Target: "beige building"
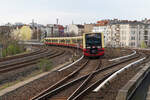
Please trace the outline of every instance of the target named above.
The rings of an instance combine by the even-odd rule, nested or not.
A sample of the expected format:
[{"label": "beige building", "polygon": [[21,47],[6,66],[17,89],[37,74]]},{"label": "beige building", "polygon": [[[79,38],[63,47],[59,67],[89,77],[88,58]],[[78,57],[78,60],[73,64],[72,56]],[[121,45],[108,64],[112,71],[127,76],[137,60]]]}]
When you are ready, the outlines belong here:
[{"label": "beige building", "polygon": [[85,24],[84,27],[84,32],[87,33],[92,32],[95,25],[96,24]]}]

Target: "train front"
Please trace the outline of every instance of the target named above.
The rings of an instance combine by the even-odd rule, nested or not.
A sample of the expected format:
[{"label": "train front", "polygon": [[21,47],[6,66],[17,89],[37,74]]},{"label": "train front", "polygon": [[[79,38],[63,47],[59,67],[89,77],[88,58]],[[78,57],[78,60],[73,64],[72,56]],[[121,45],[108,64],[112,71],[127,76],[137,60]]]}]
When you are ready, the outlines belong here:
[{"label": "train front", "polygon": [[83,51],[85,56],[90,57],[99,57],[104,55],[104,38],[102,33],[87,33],[83,35],[83,46],[84,44]]}]

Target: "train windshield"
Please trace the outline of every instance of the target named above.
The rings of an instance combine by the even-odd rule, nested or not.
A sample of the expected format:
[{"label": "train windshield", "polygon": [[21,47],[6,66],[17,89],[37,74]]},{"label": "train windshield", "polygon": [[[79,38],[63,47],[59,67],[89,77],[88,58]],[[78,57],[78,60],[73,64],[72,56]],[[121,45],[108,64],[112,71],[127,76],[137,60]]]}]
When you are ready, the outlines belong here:
[{"label": "train windshield", "polygon": [[90,34],[86,34],[85,37],[86,41],[86,45],[87,47],[94,46],[101,46],[101,34],[97,33],[94,33]]}]

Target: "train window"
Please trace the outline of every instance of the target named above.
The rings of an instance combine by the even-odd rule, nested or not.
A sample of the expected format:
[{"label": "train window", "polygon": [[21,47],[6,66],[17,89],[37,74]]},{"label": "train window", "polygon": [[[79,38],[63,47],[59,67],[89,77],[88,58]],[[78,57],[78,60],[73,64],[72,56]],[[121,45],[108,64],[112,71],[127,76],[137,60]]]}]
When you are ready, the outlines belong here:
[{"label": "train window", "polygon": [[81,43],[82,42],[81,39],[77,39],[77,43]]},{"label": "train window", "polygon": [[70,44],[70,40],[68,38],[66,41],[67,44]]},{"label": "train window", "polygon": [[59,41],[55,39],[51,41],[54,43],[57,43]]},{"label": "train window", "polygon": [[82,45],[83,41],[81,38],[81,43]]},{"label": "train window", "polygon": [[72,42],[73,44],[78,42],[77,41],[76,39],[72,39]]},{"label": "train window", "polygon": [[54,40],[56,41],[57,44],[58,42],[58,40]]},{"label": "train window", "polygon": [[65,40],[63,39],[59,41],[61,42],[59,43],[65,43]]}]

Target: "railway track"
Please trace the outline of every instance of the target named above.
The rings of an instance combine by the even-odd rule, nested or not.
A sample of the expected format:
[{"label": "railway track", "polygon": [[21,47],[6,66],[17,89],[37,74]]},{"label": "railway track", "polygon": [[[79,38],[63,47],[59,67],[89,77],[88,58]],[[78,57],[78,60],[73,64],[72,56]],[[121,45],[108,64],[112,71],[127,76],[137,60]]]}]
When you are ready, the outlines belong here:
[{"label": "railway track", "polygon": [[[23,55],[19,55],[19,57],[17,56],[12,56],[12,59],[8,59],[5,61],[0,62],[0,66],[6,65],[9,64],[7,65],[14,63],[18,63],[18,62],[23,60],[29,58],[29,59],[33,57],[31,56],[36,56],[48,51],[48,49],[44,48],[46,49],[41,49],[34,52],[32,52],[24,56]],[[6,56],[6,58],[7,58],[7,57]]]},{"label": "railway track", "polygon": [[[24,53],[24,54],[18,54],[19,55],[9,56],[10,57],[0,58],[0,62],[8,61],[8,60],[18,59],[23,57],[26,57],[31,55],[35,55],[41,53],[41,52],[45,52],[46,51],[46,49],[40,48],[40,49],[38,49],[36,48],[37,49],[31,52],[28,53]],[[34,47],[35,48],[35,47]]]},{"label": "railway track", "polygon": [[35,64],[39,62],[39,59],[43,58],[47,57],[46,58],[50,59],[63,54],[66,52],[62,50],[63,51],[54,50],[54,49],[49,51],[48,49],[43,49],[45,50],[39,51],[41,52],[37,54],[36,52],[32,53],[32,56],[31,54],[28,56],[21,58],[18,59],[14,59],[10,61],[1,62],[0,65],[1,63],[0,70],[0,74],[13,70],[24,67]]},{"label": "railway track", "polygon": [[[131,57],[115,63],[111,65],[104,67],[100,67],[101,63],[99,63],[95,68],[95,72],[94,70],[89,73],[87,73],[84,75],[79,75],[79,77],[74,78],[74,74],[73,73],[72,77],[70,75],[66,76],[69,78],[66,80],[65,78],[57,83],[58,84],[53,85],[47,89],[43,91],[43,92],[32,98],[29,100],[59,100],[57,99],[66,100],[81,100],[82,97],[87,93],[93,89],[98,85],[101,83],[111,75],[115,72],[117,71],[129,63],[134,61],[140,58],[140,57],[139,53],[138,55]],[[72,80],[71,78],[72,78],[74,79]],[[71,80],[71,81],[67,81],[69,80]]]},{"label": "railway track", "polygon": [[97,66],[92,66],[95,65],[98,60],[94,60],[90,61],[87,59],[83,62],[85,63],[81,63],[81,65],[79,64],[75,65],[79,67],[78,68],[70,74],[61,80],[59,81],[58,82],[47,89],[45,90],[41,93],[38,95],[41,95],[48,91],[52,90],[62,85],[63,84],[68,83],[66,82],[70,82],[75,78],[77,78],[87,74],[90,73],[90,72],[95,70]]},{"label": "railway track", "polygon": [[[66,60],[67,58],[67,61],[70,57],[70,54],[74,53],[72,49],[67,50],[69,49],[66,50],[66,48],[61,49],[61,52],[60,50],[60,46],[59,48],[55,47],[52,49],[55,49],[60,52],[56,54],[55,55],[49,57],[50,58],[54,57],[55,56],[55,57],[54,59],[51,60],[55,63],[56,61],[59,65],[60,64]],[[1,83],[4,84],[8,79],[8,83],[10,79],[10,81],[15,80],[19,77],[21,77],[19,75],[25,76],[23,75],[25,74],[20,74],[20,72],[21,72],[25,69],[26,72],[26,69],[27,69],[27,72],[29,70],[30,72],[30,66],[27,68],[20,68],[22,69],[14,70],[13,71],[6,73],[0,75],[5,77],[3,78],[2,76],[1,79],[2,80]],[[58,57],[56,57],[56,56],[59,56],[57,55],[63,51],[64,52],[61,56],[60,54],[60,58]],[[33,66],[33,71],[35,67],[36,69],[36,66],[35,65],[32,65],[31,67],[32,70],[32,67]],[[78,63],[75,64],[76,66],[75,70],[77,68],[79,64]],[[12,78],[14,79],[8,78],[11,77],[13,76],[11,75],[16,76]],[[57,59],[62,59],[62,61],[57,61],[59,60]],[[57,73],[55,74],[59,75],[59,73]],[[53,80],[50,81],[54,80],[52,79],[54,77],[50,78]],[[54,74],[55,72],[56,71],[53,72]],[[81,63],[83,62],[82,60]],[[6,77],[4,76],[7,75]],[[68,71],[67,73],[69,73]],[[64,57],[65,56],[67,57]]]},{"label": "railway track", "polygon": [[93,90],[94,89],[106,79],[111,75],[125,66],[129,64],[127,63],[132,63],[132,62],[137,60],[138,58],[139,60],[139,56],[136,56],[134,60],[134,57],[129,60],[131,61],[127,60],[128,61],[130,62],[123,63],[123,61],[121,65],[118,65],[112,68],[107,70],[107,66],[105,71],[105,67],[103,71],[99,73],[100,72],[96,73],[95,74],[95,75],[91,81],[90,80],[89,84],[86,85],[85,90],[84,90],[71,100],[77,100],[84,99],[81,97],[85,97],[85,95],[89,94],[87,93]]}]

